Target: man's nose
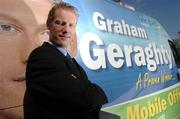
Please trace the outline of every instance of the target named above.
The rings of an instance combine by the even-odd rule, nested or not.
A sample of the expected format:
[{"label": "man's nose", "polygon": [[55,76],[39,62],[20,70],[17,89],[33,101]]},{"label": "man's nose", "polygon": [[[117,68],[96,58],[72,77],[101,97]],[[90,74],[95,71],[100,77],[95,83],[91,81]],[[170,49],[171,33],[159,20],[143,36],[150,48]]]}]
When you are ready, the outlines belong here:
[{"label": "man's nose", "polygon": [[63,33],[69,33],[70,32],[70,28],[69,24],[65,24],[63,27]]},{"label": "man's nose", "polygon": [[67,25],[63,27],[65,28],[62,29],[62,34],[68,36],[66,37],[70,37],[72,33],[71,34],[71,30],[69,26]]},{"label": "man's nose", "polygon": [[63,30],[62,33],[63,34],[67,34],[69,32],[67,30]]}]

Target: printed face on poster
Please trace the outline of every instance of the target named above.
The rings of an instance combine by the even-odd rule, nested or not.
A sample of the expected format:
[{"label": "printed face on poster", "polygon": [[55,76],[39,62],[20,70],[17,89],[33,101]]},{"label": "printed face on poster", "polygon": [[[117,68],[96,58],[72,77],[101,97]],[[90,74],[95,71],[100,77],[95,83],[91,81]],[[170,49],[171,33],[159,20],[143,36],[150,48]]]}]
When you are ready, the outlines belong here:
[{"label": "printed face on poster", "polygon": [[25,88],[25,72],[27,60],[29,55],[32,50],[43,43],[43,42],[48,40],[48,36],[46,27],[46,23],[47,15],[51,7],[51,3],[50,0],[36,0],[38,1],[30,0],[1,0],[0,3],[0,83],[0,119],[11,119],[9,118],[17,119],[23,119],[23,100]]}]

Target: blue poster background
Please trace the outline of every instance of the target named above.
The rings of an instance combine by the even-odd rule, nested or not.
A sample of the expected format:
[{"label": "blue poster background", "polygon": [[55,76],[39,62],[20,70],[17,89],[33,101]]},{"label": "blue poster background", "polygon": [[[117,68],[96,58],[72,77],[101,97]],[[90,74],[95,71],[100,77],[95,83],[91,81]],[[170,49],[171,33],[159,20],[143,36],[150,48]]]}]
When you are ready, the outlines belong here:
[{"label": "blue poster background", "polygon": [[[159,45],[163,45],[166,49],[170,50],[169,44],[168,44],[167,40],[170,39],[168,35],[161,25],[156,20],[141,13],[136,12],[123,7],[116,3],[109,0],[64,0],[72,4],[78,8],[79,15],[77,27],[78,39],[78,45],[81,43],[81,39],[82,35],[89,32],[97,34],[105,44],[104,49],[111,43],[115,43],[121,47],[122,49],[124,45],[140,46],[143,48],[147,47],[149,43],[155,43],[157,47],[161,47]],[[152,72],[148,70],[146,66],[139,67],[135,65],[128,67],[124,64],[121,68],[115,68],[111,66],[108,60],[106,60],[107,67],[104,69],[93,70],[88,68],[84,63],[79,52],[80,47],[78,46],[78,55],[76,58],[79,64],[84,68],[87,73],[89,78],[92,82],[96,83],[101,86],[107,95],[109,102],[106,106],[108,106],[120,103],[150,94],[175,84],[178,82],[176,75],[177,69],[173,60],[173,68],[169,69],[167,65],[163,64],[158,66],[157,70]],[[140,26],[146,30],[148,36],[147,40],[118,34],[107,32],[102,31],[96,28],[93,22],[93,12],[98,12],[102,14],[105,18],[112,19],[115,21],[125,20],[129,24],[136,26]],[[142,74],[147,73],[152,77],[155,77],[161,75],[161,73],[165,74],[169,74],[173,75],[172,80],[161,83],[147,87],[143,87],[140,89],[136,90],[136,83],[140,72]],[[107,59],[107,54],[105,58]],[[133,63],[134,65],[134,60]]]}]

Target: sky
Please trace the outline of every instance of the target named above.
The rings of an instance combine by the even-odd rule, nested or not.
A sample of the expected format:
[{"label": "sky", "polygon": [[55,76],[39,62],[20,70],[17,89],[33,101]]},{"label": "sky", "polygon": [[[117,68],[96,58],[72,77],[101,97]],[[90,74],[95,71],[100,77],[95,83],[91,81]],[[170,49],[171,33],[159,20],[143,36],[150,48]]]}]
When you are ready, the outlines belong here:
[{"label": "sky", "polygon": [[136,10],[154,18],[160,22],[160,23],[165,29],[172,39],[173,38],[178,37],[177,32],[180,31],[180,0],[124,0],[125,3],[130,5],[134,7]]}]

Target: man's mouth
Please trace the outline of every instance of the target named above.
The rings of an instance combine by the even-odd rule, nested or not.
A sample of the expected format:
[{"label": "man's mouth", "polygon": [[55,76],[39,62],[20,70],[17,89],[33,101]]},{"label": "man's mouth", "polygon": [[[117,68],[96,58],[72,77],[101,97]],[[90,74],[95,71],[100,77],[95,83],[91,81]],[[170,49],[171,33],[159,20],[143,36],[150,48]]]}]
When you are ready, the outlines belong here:
[{"label": "man's mouth", "polygon": [[70,35],[64,35],[58,34],[59,39],[60,38],[64,38],[65,39],[66,38],[70,38]]},{"label": "man's mouth", "polygon": [[17,82],[21,82],[25,81],[25,77],[15,77],[17,78],[13,78],[12,80]]}]

